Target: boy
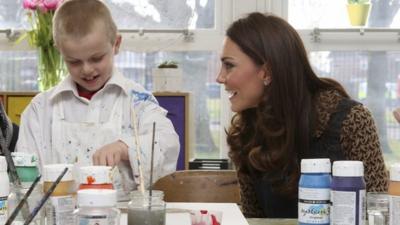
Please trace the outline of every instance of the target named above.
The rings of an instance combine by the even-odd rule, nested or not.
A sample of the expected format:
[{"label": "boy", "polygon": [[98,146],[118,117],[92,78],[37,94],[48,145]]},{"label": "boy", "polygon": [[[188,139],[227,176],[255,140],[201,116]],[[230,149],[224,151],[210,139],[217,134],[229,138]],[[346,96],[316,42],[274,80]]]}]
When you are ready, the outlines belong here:
[{"label": "boy", "polygon": [[34,152],[38,154],[41,165],[57,163],[73,163],[78,166],[97,165],[118,166],[122,176],[125,192],[133,189],[140,183],[136,154],[137,150],[134,139],[134,123],[137,127],[140,144],[140,152],[145,183],[148,189],[153,122],[156,122],[156,133],[154,152],[154,180],[175,171],[179,148],[179,141],[172,124],[166,117],[166,111],[159,106],[153,95],[145,91],[143,87],[134,82],[123,77],[113,66],[114,55],[118,53],[121,42],[121,36],[117,34],[117,29],[108,9],[100,0],[67,0],[57,10],[53,19],[53,37],[56,45],[63,57],[70,75],[54,88],[35,97],[22,115],[21,121],[20,136],[17,145],[17,151]]}]

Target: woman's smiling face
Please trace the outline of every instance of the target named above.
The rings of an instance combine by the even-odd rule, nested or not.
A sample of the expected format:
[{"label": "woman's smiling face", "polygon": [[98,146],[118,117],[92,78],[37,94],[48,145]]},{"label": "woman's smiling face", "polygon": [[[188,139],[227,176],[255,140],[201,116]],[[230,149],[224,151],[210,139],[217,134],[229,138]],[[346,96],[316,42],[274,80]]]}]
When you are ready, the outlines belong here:
[{"label": "woman's smiling face", "polygon": [[255,64],[250,57],[245,54],[236,43],[233,42],[230,38],[226,38],[224,42],[221,58],[222,66],[216,81],[221,84],[224,84],[226,90],[229,94],[229,99],[231,103],[231,110],[235,112],[240,112],[249,108],[257,107],[262,97],[265,87],[263,82],[264,82],[266,75],[265,71],[262,67]]}]

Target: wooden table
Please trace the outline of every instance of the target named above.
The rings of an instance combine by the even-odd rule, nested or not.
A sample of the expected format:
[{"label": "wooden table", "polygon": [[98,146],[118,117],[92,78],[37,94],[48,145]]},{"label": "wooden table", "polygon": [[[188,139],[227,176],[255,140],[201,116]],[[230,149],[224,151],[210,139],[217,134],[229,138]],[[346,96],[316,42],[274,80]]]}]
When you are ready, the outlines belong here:
[{"label": "wooden table", "polygon": [[275,219],[257,218],[248,218],[247,221],[249,224],[250,225],[296,225],[298,224],[297,219]]}]

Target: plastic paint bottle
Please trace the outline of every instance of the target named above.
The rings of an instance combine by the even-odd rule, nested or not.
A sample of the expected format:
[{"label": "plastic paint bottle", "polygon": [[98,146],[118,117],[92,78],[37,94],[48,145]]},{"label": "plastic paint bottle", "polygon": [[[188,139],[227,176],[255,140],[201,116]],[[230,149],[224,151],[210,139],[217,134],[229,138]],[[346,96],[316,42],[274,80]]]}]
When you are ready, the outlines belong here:
[{"label": "plastic paint bottle", "polygon": [[68,171],[63,177],[61,181],[57,186],[52,194],[48,200],[46,204],[46,217],[47,225],[74,225],[73,217],[73,213],[75,209],[75,201],[74,196],[75,192],[75,184],[73,178],[72,172],[73,164],[51,164],[43,166],[44,184],[44,193],[46,193],[51,186],[66,167],[68,167]]},{"label": "plastic paint bottle", "polygon": [[36,178],[39,174],[38,167],[38,158],[35,154],[31,153],[19,152],[12,152],[11,154],[15,165],[18,176],[20,179],[23,187],[29,188],[31,184]]},{"label": "plastic paint bottle", "polygon": [[79,181],[80,185],[79,186],[79,190],[86,189],[113,189],[112,179],[111,168],[113,167],[105,166],[87,166],[83,167],[80,167]]},{"label": "plastic paint bottle", "polygon": [[366,216],[366,188],[364,178],[364,172],[363,163],[360,161],[337,161],[333,163],[333,170],[331,198],[332,206],[331,215],[331,225],[364,225]]},{"label": "plastic paint bottle", "polygon": [[389,196],[389,225],[396,225],[399,223],[400,219],[400,164],[395,164],[391,166],[390,171],[390,179],[388,192]]},{"label": "plastic paint bottle", "polygon": [[330,208],[331,166],[330,159],[326,158],[321,159],[301,159],[301,175],[299,183],[298,217],[299,225],[329,225],[330,213]]},{"label": "plastic paint bottle", "polygon": [[117,194],[115,190],[105,189],[85,189],[83,190],[78,190],[77,194],[78,208],[74,213],[76,225],[90,225],[94,224],[105,225],[120,225],[120,210],[116,208],[117,200]]},{"label": "plastic paint bottle", "polygon": [[10,190],[10,183],[9,178],[7,172],[7,164],[6,160],[4,156],[0,156],[0,224],[4,224],[7,220],[8,216],[8,203],[7,201]]}]

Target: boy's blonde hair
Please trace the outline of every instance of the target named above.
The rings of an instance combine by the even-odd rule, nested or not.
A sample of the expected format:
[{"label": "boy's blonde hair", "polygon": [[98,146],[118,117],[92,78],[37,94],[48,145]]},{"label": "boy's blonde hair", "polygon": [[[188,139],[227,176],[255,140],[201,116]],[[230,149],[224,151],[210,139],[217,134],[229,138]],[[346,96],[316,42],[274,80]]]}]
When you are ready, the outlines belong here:
[{"label": "boy's blonde hair", "polygon": [[99,0],[66,0],[56,11],[53,20],[53,38],[56,46],[60,46],[63,38],[82,38],[96,29],[99,29],[98,24],[100,25],[113,45],[117,36],[117,28],[109,10],[103,2]]}]

